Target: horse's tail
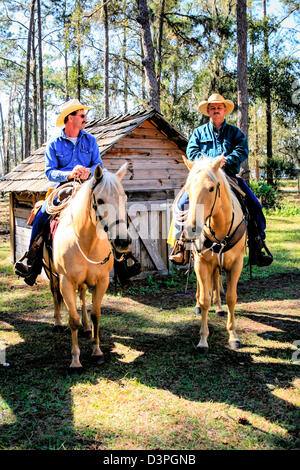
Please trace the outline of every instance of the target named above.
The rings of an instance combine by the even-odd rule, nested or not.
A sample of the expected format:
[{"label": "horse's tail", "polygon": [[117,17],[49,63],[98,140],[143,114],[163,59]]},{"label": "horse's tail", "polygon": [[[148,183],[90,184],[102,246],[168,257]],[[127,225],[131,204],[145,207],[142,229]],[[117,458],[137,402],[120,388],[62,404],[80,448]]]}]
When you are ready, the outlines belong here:
[{"label": "horse's tail", "polygon": [[58,308],[60,308],[63,302],[63,298],[61,293],[60,290],[59,281],[59,277],[55,274],[52,272],[51,271],[49,279],[50,281],[50,286],[54,301],[56,304]]}]

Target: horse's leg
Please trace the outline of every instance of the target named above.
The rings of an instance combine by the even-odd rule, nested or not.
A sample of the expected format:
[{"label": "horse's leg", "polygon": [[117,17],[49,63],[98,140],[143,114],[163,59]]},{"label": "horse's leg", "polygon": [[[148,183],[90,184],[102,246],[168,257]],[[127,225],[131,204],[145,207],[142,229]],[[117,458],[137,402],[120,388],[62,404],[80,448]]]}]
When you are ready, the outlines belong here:
[{"label": "horse's leg", "polygon": [[91,335],[91,328],[88,316],[86,304],[86,293],[87,287],[85,283],[78,287],[81,304],[82,320],[84,336],[90,337]]},{"label": "horse's leg", "polygon": [[200,285],[197,278],[197,284],[196,297],[196,301],[195,314],[199,315],[201,314],[200,301],[199,302],[200,294]]},{"label": "horse's leg", "polygon": [[237,285],[243,266],[243,256],[240,256],[234,263],[231,268],[231,270],[226,273],[227,281],[226,304],[227,302],[228,309],[227,330],[229,334],[229,344],[232,349],[237,349],[241,347],[240,341],[235,330],[235,307],[237,299]]},{"label": "horse's leg", "polygon": [[214,272],[213,277],[213,303],[216,307],[216,313],[220,316],[225,316],[226,312],[222,306],[221,301],[220,291],[221,289],[221,277],[220,272],[218,267],[217,267]]},{"label": "horse's leg", "polygon": [[63,275],[60,279],[61,283],[60,287],[63,298],[69,313],[69,325],[71,330],[72,338],[72,351],[71,349],[72,356],[72,360],[70,368],[81,368],[82,366],[79,359],[80,355],[80,351],[78,343],[78,330],[80,326],[80,317],[77,311],[76,304],[76,292],[74,287],[67,277]]},{"label": "horse's leg", "polygon": [[109,274],[105,277],[100,278],[96,286],[93,291],[92,298],[92,306],[91,317],[93,325],[93,332],[92,339],[93,345],[92,356],[99,365],[104,362],[103,354],[100,348],[99,333],[99,325],[101,313],[101,305],[103,297],[108,287],[109,283]]},{"label": "horse's leg", "polygon": [[211,304],[211,299],[212,277],[211,268],[205,262],[201,263],[199,257],[197,257],[195,263],[195,271],[197,278],[197,282],[199,285],[199,302],[201,310],[201,319],[200,340],[197,346],[198,351],[206,353],[208,350],[208,344],[207,339],[209,335],[208,322],[208,311]]}]

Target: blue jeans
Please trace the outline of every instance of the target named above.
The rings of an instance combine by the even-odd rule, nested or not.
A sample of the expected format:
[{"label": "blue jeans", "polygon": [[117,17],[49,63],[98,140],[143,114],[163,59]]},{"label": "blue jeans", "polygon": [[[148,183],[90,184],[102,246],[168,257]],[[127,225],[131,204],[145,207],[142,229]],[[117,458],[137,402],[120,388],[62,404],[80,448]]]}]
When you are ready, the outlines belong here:
[{"label": "blue jeans", "polygon": [[[248,185],[245,182],[242,178],[236,176],[235,178],[241,190],[245,192],[246,196],[245,198],[245,202],[250,214],[255,221],[256,222],[260,237],[261,237],[264,241],[266,237],[265,233],[266,225],[266,221],[262,209],[262,207],[259,201]],[[189,197],[188,192],[185,191],[182,195],[178,202],[178,207],[181,211],[187,209],[189,202]],[[181,228],[177,227],[175,223],[176,232],[175,233],[177,239],[179,239],[181,232]]]},{"label": "blue jeans", "polygon": [[[38,234],[42,232],[43,229],[51,217],[46,211],[47,202],[45,201],[38,213],[36,215],[33,223],[30,241],[29,248],[30,248],[34,240],[37,236]],[[58,205],[58,201],[56,196],[53,201],[53,205]]]}]

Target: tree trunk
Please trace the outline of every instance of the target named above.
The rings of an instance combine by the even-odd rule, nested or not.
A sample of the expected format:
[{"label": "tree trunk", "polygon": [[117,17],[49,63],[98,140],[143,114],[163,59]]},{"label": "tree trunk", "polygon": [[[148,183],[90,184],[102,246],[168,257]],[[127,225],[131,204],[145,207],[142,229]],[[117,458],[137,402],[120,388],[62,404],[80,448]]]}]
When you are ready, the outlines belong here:
[{"label": "tree trunk", "polygon": [[41,14],[41,9],[40,0],[37,0],[37,5],[38,27],[38,39],[39,61],[39,117],[40,139],[40,147],[45,142],[44,123],[44,101],[43,72],[43,68],[42,41],[42,37]]},{"label": "tree trunk", "polygon": [[160,99],[161,76],[162,64],[162,44],[163,30],[164,16],[165,4],[165,0],[160,0],[159,6],[158,23],[159,21],[158,32],[157,53],[158,57],[157,58],[157,77],[158,93]]},{"label": "tree trunk", "polygon": [[31,0],[30,15],[30,22],[28,31],[27,46],[26,68],[25,91],[25,158],[29,157],[30,140],[29,129],[29,102],[30,80],[30,66],[31,50],[31,46],[32,38],[31,40],[34,16],[35,0]]},{"label": "tree trunk", "polygon": [[4,120],[3,116],[2,105],[0,102],[0,115],[1,121],[2,139],[2,149],[3,161],[2,166],[4,174],[8,173],[7,172],[6,165],[6,144],[5,127]]},{"label": "tree trunk", "polygon": [[127,32],[126,25],[124,25],[123,30],[123,35],[122,56],[123,68],[124,88],[124,113],[126,114],[128,111],[128,63],[126,59],[127,41]]},{"label": "tree trunk", "polygon": [[21,162],[24,158],[24,148],[23,129],[23,122],[22,107],[22,103],[20,100],[18,103],[18,109],[19,125],[20,136],[21,150]]},{"label": "tree trunk", "polygon": [[[142,67],[141,78],[142,96],[143,101],[147,100],[146,99],[145,84],[145,70],[143,66]],[[142,62],[143,64],[144,56],[144,55],[142,43],[142,34],[140,37],[140,41],[141,55]]]},{"label": "tree trunk", "polygon": [[38,101],[37,78],[37,68],[36,59],[35,36],[35,25],[33,21],[32,40],[32,62],[33,84],[33,94],[32,101],[33,123],[34,146],[35,151],[37,149],[39,145],[38,132]]},{"label": "tree trunk", "polygon": [[64,1],[63,12],[64,33],[64,52],[65,80],[65,101],[69,101],[69,82],[68,63],[68,58],[69,38],[69,22],[67,21],[66,14],[66,8],[67,3],[66,0]]},{"label": "tree trunk", "polygon": [[266,81],[265,85],[266,91],[266,117],[267,139],[267,182],[269,185],[273,185],[273,181],[272,160],[273,156],[272,147],[272,127],[271,104],[271,88],[269,70],[269,47],[268,28],[268,24],[266,8],[266,0],[263,0],[263,6],[264,38],[264,58],[266,65]]},{"label": "tree trunk", "polygon": [[[247,31],[248,27],[247,20],[247,0],[237,0],[237,75],[238,97],[238,116],[237,123],[242,132],[248,137],[248,94],[247,71]],[[241,165],[241,176],[247,181],[249,181],[249,164],[247,158]]]},{"label": "tree trunk", "polygon": [[81,49],[80,45],[78,45],[77,58],[77,98],[80,102],[81,96]]},{"label": "tree trunk", "polygon": [[104,113],[105,117],[109,117],[109,36],[108,15],[108,11],[107,4],[104,4],[103,9],[104,19],[103,17],[104,27]]},{"label": "tree trunk", "polygon": [[148,104],[152,107],[159,111],[160,111],[160,104],[157,79],[155,71],[155,65],[154,50],[151,33],[149,16],[148,11],[147,0],[137,0],[139,14],[137,18],[138,24],[139,22],[141,26],[142,44],[144,54],[144,58],[142,62],[145,70],[146,85],[147,91],[147,96]]},{"label": "tree trunk", "polygon": [[8,112],[7,125],[6,146],[6,150],[5,163],[6,171],[9,172],[11,168],[11,150],[12,124],[12,103],[13,91],[14,90],[10,89],[9,100]]}]

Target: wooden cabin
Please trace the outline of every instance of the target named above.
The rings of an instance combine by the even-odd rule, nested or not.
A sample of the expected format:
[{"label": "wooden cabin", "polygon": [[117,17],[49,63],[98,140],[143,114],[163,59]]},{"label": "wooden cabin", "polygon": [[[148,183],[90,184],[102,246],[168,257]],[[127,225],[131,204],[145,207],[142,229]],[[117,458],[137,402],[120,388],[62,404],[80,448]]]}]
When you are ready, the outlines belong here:
[{"label": "wooden cabin", "polygon": [[[114,172],[125,162],[131,162],[131,169],[122,180],[128,199],[129,222],[130,232],[133,237],[133,251],[142,263],[143,273],[159,272],[167,273],[169,269],[167,237],[171,219],[171,205],[176,195],[186,180],[187,170],[182,160],[187,144],[187,138],[158,112],[149,108],[132,114],[120,115],[102,120],[96,119],[87,124],[86,131],[96,137],[104,165],[108,170]],[[44,173],[44,162],[45,144],[17,166],[0,180],[0,192],[10,192],[11,256],[14,262],[28,249],[31,229],[26,222],[32,208],[36,201],[43,199],[47,190],[56,184],[47,180]]]}]

